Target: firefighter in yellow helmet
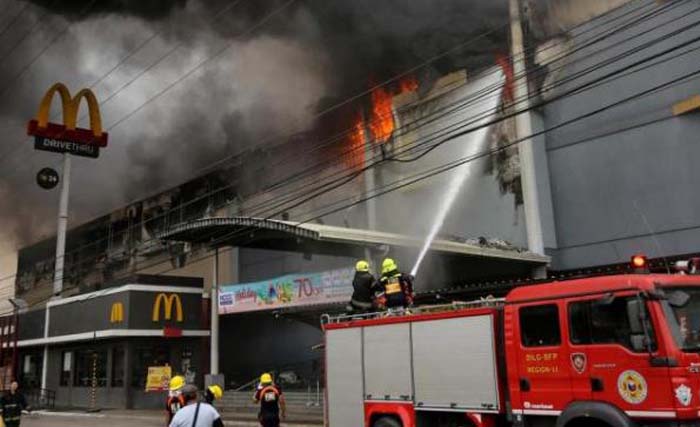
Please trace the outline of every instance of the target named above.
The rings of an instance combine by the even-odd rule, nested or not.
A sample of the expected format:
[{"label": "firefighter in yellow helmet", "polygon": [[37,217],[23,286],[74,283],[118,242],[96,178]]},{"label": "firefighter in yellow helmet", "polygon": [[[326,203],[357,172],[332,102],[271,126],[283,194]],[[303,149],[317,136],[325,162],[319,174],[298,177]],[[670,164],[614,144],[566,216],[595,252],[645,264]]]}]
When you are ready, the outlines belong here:
[{"label": "firefighter in yellow helmet", "polygon": [[380,280],[380,292],[377,297],[378,305],[382,308],[394,309],[395,308],[407,308],[412,306],[414,298],[413,283],[413,277],[409,275],[400,272],[396,263],[392,258],[385,258],[382,264],[382,274]]},{"label": "firefighter in yellow helmet", "polygon": [[350,303],[347,308],[350,313],[364,313],[372,311],[374,295],[379,292],[379,285],[376,279],[370,272],[370,266],[368,261],[364,260],[359,260],[356,264],[355,269],[355,273],[352,284],[353,288],[353,292]]},{"label": "firefighter in yellow helmet", "polygon": [[205,391],[205,401],[210,404],[213,405],[214,400],[218,400],[222,398],[223,394],[223,389],[218,385],[214,384],[209,386]]},{"label": "firefighter in yellow helmet", "polygon": [[280,387],[274,383],[271,374],[265,373],[261,375],[259,385],[254,396],[254,401],[260,404],[260,411],[258,415],[258,419],[262,427],[279,427],[281,418],[283,420],[286,416],[286,405],[285,398]]},{"label": "firefighter in yellow helmet", "polygon": [[183,375],[177,375],[172,377],[169,383],[169,388],[168,397],[166,403],[166,426],[169,426],[174,416],[186,403],[183,395],[182,394],[182,389],[185,385],[186,381]]}]

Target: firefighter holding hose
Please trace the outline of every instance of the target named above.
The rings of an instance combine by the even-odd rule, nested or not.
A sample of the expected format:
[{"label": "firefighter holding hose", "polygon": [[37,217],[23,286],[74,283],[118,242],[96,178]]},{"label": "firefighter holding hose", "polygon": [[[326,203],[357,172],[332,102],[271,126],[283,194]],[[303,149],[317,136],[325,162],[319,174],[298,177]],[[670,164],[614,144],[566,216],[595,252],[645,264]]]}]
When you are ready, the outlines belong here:
[{"label": "firefighter holding hose", "polygon": [[377,303],[380,308],[393,309],[403,309],[410,308],[413,304],[414,297],[413,284],[413,277],[407,274],[400,272],[396,263],[392,258],[386,258],[382,263],[382,274],[380,280],[380,292],[377,296]]},{"label": "firefighter holding hose", "polygon": [[373,303],[374,295],[380,291],[378,282],[370,272],[370,265],[368,261],[364,260],[360,260],[356,263],[355,274],[352,285],[353,287],[353,292],[350,303],[347,308],[348,313],[367,313],[371,311],[373,307]]}]

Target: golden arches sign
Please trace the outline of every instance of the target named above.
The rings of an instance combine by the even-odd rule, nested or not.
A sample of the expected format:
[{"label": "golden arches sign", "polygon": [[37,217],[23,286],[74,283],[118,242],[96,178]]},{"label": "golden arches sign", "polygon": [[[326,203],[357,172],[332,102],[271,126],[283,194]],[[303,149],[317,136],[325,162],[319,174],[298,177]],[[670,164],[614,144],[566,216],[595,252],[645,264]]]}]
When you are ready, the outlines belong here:
[{"label": "golden arches sign", "polygon": [[124,308],[122,303],[120,302],[116,302],[112,304],[110,314],[110,323],[119,323],[123,322],[124,318]]},{"label": "golden arches sign", "polygon": [[[28,127],[28,134],[33,136],[96,146],[103,147],[107,145],[108,134],[103,132],[99,104],[93,92],[89,89],[81,89],[73,98],[64,83],[55,83],[44,95],[40,103],[36,119],[29,122]],[[61,100],[63,116],[63,125],[48,122],[53,97],[58,94]],[[90,130],[77,128],[78,113],[83,99],[87,102],[89,116]]]},{"label": "golden arches sign", "polygon": [[152,313],[152,320],[156,322],[160,321],[161,304],[164,303],[163,316],[164,320],[172,320],[173,314],[173,307],[175,310],[175,317],[177,322],[183,322],[183,317],[182,304],[179,294],[173,294],[167,295],[164,293],[159,293],[154,302]]}]

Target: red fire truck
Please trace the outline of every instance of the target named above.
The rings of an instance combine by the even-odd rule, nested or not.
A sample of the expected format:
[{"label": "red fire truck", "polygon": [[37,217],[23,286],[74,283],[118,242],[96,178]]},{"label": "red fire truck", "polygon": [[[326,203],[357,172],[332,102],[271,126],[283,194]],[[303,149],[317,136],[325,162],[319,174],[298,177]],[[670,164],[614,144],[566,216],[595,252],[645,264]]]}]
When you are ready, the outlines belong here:
[{"label": "red fire truck", "polygon": [[[324,319],[326,358],[326,426],[335,427],[549,426],[568,427],[700,426],[700,275],[688,274],[692,267],[678,274],[626,274],[557,281],[514,288],[504,299],[419,308],[408,314],[395,316],[369,315],[362,319],[344,316]],[[638,258],[636,267],[643,267],[643,259]]]}]

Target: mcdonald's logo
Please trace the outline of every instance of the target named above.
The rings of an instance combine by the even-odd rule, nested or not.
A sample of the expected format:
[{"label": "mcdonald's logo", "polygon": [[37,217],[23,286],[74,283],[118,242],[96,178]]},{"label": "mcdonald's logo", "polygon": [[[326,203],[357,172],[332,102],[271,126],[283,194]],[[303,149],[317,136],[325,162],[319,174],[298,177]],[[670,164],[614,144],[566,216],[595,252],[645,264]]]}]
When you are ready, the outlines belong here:
[{"label": "mcdonald's logo", "polygon": [[172,320],[173,312],[173,308],[175,308],[176,322],[183,322],[183,314],[181,300],[178,294],[173,294],[167,295],[164,293],[159,293],[154,302],[152,313],[152,321],[157,322],[160,320],[161,304],[164,303],[164,314],[163,318],[166,320]]},{"label": "mcdonald's logo", "polygon": [[110,319],[110,323],[119,323],[123,322],[124,318],[124,308],[122,303],[120,302],[116,302],[111,305]]},{"label": "mcdonald's logo", "polygon": [[[98,101],[91,89],[82,89],[73,98],[65,85],[61,83],[56,83],[47,91],[41,101],[36,119],[29,121],[28,126],[28,134],[32,136],[76,143],[105,147],[108,140],[108,134],[102,131],[102,125]],[[63,125],[48,122],[52,99],[57,92],[60,96],[63,110]],[[88,108],[90,126],[90,130],[77,128],[78,113],[82,99],[86,100]]]}]

